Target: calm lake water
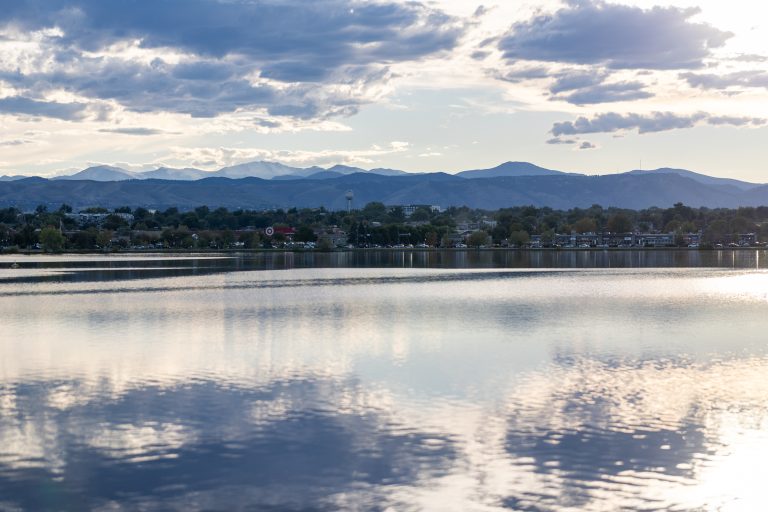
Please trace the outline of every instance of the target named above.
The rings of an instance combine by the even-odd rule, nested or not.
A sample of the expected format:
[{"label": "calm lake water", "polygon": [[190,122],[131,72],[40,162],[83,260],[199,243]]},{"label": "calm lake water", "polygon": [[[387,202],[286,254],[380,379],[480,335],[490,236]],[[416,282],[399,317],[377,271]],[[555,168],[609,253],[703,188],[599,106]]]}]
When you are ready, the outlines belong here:
[{"label": "calm lake water", "polygon": [[768,450],[768,255],[761,251],[389,252],[266,254],[215,257],[81,256],[0,258],[0,510],[180,510],[519,510],[523,511],[632,510],[764,510]]}]

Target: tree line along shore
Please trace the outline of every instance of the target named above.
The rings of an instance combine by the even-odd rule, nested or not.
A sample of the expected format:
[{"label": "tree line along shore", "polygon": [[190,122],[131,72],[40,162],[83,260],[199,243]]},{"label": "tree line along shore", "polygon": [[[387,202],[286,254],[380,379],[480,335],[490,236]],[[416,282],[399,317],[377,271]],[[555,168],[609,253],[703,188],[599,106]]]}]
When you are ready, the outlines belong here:
[{"label": "tree line along shore", "polygon": [[43,206],[27,212],[11,207],[0,210],[0,250],[6,253],[30,251],[35,252],[153,250],[259,250],[264,249],[327,250],[338,248],[411,247],[428,248],[477,247],[532,248],[583,247],[622,247],[636,244],[638,240],[654,240],[653,246],[713,248],[723,246],[760,246],[768,237],[768,206],[733,209],[694,208],[678,203],[672,207],[635,210],[598,206],[560,210],[545,207],[523,206],[491,211],[464,207],[390,206],[375,202],[350,211],[329,211],[324,208],[280,209],[263,211],[200,207],[185,212],[173,207],[162,210],[124,207],[111,210],[97,207],[76,210],[65,204],[53,211]]}]

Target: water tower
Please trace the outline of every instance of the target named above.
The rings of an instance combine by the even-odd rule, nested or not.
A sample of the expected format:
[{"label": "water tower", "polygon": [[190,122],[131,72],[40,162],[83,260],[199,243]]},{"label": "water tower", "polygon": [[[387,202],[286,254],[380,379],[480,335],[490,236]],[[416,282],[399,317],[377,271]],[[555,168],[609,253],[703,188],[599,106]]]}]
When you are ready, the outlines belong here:
[{"label": "water tower", "polygon": [[345,197],[347,201],[347,213],[351,212],[352,204],[352,202],[354,198],[354,193],[352,190],[348,190],[345,194]]}]

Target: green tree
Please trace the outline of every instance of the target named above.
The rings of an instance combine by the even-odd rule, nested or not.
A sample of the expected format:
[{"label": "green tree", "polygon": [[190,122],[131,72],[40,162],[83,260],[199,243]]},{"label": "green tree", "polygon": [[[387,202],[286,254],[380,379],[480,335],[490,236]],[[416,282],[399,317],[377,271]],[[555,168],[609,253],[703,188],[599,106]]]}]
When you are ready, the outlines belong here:
[{"label": "green tree", "polygon": [[153,216],[152,215],[146,208],[140,208],[142,207],[135,209],[134,215],[134,219],[137,221],[141,220],[145,220]]},{"label": "green tree", "polygon": [[425,207],[418,207],[413,213],[410,218],[411,221],[428,221],[431,216],[431,212],[429,208]]},{"label": "green tree", "polygon": [[314,242],[317,238],[313,230],[309,227],[304,225],[299,227],[296,232],[294,236],[294,240],[301,242]]},{"label": "green tree", "polygon": [[676,232],[680,232],[681,228],[681,223],[679,220],[673,219],[666,224],[663,230],[665,232],[669,233]]},{"label": "green tree", "polygon": [[235,241],[235,237],[233,232],[228,229],[224,229],[226,230],[222,231],[220,236],[223,248],[230,248]]},{"label": "green tree", "polygon": [[108,230],[100,230],[96,236],[96,243],[101,249],[106,251],[109,247],[113,236],[113,232]]},{"label": "green tree", "polygon": [[722,243],[726,237],[730,232],[729,227],[727,222],[723,220],[717,220],[710,223],[705,230],[703,235],[706,242],[713,243]]},{"label": "green tree", "polygon": [[489,237],[488,233],[482,230],[478,230],[469,235],[467,240],[467,244],[471,247],[479,248],[481,246],[486,245]]},{"label": "green tree", "polygon": [[126,221],[121,217],[117,215],[111,214],[106,217],[104,221],[103,227],[108,230],[117,230],[122,227],[124,227],[128,225]]},{"label": "green tree", "polygon": [[333,245],[331,242],[330,238],[326,237],[322,237],[324,238],[320,238],[317,246],[317,250],[327,252],[332,250],[333,249]]},{"label": "green tree", "polygon": [[25,248],[32,246],[38,242],[38,235],[34,227],[30,224],[25,224],[22,228],[17,231],[14,237],[14,243],[20,247]]},{"label": "green tree", "polygon": [[65,239],[59,230],[50,225],[41,230],[39,236],[39,240],[45,252],[59,252],[63,250]]},{"label": "green tree", "polygon": [[745,233],[754,232],[758,229],[754,222],[747,218],[743,216],[737,216],[730,220],[730,229],[732,233]]},{"label": "green tree", "polygon": [[253,249],[261,247],[261,237],[258,232],[252,231],[241,233],[239,241],[244,243],[245,248]]},{"label": "green tree", "polygon": [[597,226],[595,220],[589,217],[582,217],[572,225],[573,230],[579,233],[588,233],[597,231]]},{"label": "green tree", "polygon": [[96,244],[96,240],[98,233],[96,228],[91,227],[86,230],[78,231],[71,235],[69,242],[72,247],[85,250],[91,250],[95,248]]},{"label": "green tree", "polygon": [[614,233],[626,233],[631,232],[633,227],[632,222],[628,215],[622,212],[619,212],[609,217],[608,221],[606,226],[608,231]]},{"label": "green tree", "polygon": [[207,217],[210,212],[210,209],[206,206],[198,206],[200,207],[196,207],[194,211],[199,218],[202,219],[206,217]]},{"label": "green tree", "polygon": [[181,216],[180,221],[189,228],[194,230],[199,229],[202,227],[199,216],[194,212],[187,212]]},{"label": "green tree", "polygon": [[554,242],[555,238],[555,231],[550,229],[541,234],[541,243],[543,247],[547,247],[551,246]]},{"label": "green tree", "polygon": [[106,209],[107,208],[102,207],[89,207],[85,209],[80,213],[97,214],[105,214],[110,212]]},{"label": "green tree", "polygon": [[679,229],[681,233],[693,233],[697,231],[697,227],[696,226],[693,222],[689,221],[685,221],[680,225]]},{"label": "green tree", "polygon": [[364,206],[362,213],[366,219],[371,220],[382,221],[387,214],[387,208],[383,203],[379,202],[370,202]]},{"label": "green tree", "polygon": [[530,239],[529,233],[523,230],[515,231],[510,234],[508,239],[510,243],[516,246],[520,247],[528,243]]},{"label": "green tree", "polygon": [[405,219],[404,209],[400,206],[396,206],[389,211],[386,218],[388,222],[399,223],[403,222]]},{"label": "green tree", "polygon": [[493,239],[495,243],[500,243],[509,236],[509,231],[505,225],[499,223],[492,229],[491,234]]},{"label": "green tree", "polygon": [[[211,231],[202,231],[197,233],[198,234],[198,238],[196,242],[196,247],[204,249],[208,249],[212,247],[212,243],[215,246],[214,235]],[[242,235],[241,240],[249,247],[247,240],[252,240],[254,234],[258,240],[258,236],[251,232]]]}]

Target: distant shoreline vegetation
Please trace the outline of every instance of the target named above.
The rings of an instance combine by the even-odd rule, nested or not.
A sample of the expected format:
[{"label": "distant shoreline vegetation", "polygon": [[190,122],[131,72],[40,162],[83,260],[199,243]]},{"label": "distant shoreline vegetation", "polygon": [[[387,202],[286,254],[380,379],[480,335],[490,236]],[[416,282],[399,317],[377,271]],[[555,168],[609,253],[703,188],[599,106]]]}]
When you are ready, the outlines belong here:
[{"label": "distant shoreline vegetation", "polygon": [[692,208],[679,203],[670,208],[629,209],[593,207],[562,210],[529,206],[506,208],[493,211],[458,207],[444,209],[429,205],[387,205],[373,201],[360,209],[329,211],[324,208],[280,209],[261,211],[200,207],[187,211],[171,208],[161,211],[138,208],[89,208],[75,212],[66,204],[52,211],[41,205],[33,211],[25,212],[15,208],[0,209],[0,249],[3,253],[26,252],[173,252],[259,250],[321,250],[392,248],[565,249],[677,248],[762,247],[768,239],[768,207],[746,207],[735,209]]}]

